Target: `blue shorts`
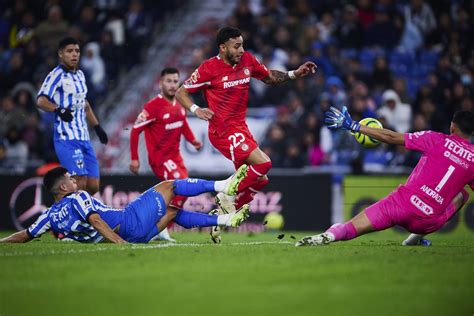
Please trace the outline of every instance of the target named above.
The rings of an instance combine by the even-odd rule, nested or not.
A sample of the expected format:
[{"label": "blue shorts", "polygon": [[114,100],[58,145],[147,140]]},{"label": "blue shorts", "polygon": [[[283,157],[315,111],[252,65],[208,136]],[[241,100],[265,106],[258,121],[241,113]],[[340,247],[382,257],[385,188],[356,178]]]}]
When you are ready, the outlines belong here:
[{"label": "blue shorts", "polygon": [[90,141],[68,140],[62,140],[54,139],[54,145],[57,156],[61,165],[67,169],[71,175],[86,176],[95,178],[99,178],[99,167],[95,153]]},{"label": "blue shorts", "polygon": [[161,194],[152,188],[150,188],[133,201],[126,206],[124,210],[124,218],[119,231],[119,235],[126,241],[136,243],[145,243],[149,242],[151,238],[158,234],[157,223],[166,213],[167,206]]}]

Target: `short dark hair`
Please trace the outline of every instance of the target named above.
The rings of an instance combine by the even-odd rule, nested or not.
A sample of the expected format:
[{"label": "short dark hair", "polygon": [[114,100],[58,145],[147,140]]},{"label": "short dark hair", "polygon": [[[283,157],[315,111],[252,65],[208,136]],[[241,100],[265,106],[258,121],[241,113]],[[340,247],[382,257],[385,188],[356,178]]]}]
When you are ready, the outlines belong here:
[{"label": "short dark hair", "polygon": [[166,67],[168,68],[164,68],[161,72],[161,77],[165,76],[167,74],[178,74],[179,76],[179,72],[178,69],[177,69],[173,67]]},{"label": "short dark hair", "polygon": [[452,120],[452,122],[453,122],[457,125],[461,132],[467,135],[472,135],[474,131],[474,111],[465,110],[461,110],[456,112],[455,113]]},{"label": "short dark hair", "polygon": [[242,33],[239,29],[232,27],[227,26],[222,28],[217,32],[216,38],[216,42],[217,46],[223,44],[229,40],[229,39],[238,37],[242,35]]},{"label": "short dark hair", "polygon": [[63,49],[68,45],[73,44],[80,45],[79,41],[77,39],[70,37],[66,37],[62,39],[61,39],[58,45],[58,50],[62,50]]},{"label": "short dark hair", "polygon": [[66,168],[62,167],[57,167],[53,169],[52,169],[46,173],[43,179],[43,183],[47,191],[51,193],[55,193],[53,191],[54,186],[56,185],[59,180],[61,180],[68,171]]}]

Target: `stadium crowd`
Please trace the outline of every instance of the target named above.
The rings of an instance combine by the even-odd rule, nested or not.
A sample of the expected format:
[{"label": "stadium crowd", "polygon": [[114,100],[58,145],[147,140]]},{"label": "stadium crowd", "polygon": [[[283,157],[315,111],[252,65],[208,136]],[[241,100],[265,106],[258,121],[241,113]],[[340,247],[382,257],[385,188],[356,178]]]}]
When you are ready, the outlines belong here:
[{"label": "stadium crowd", "polygon": [[[471,1],[377,0],[340,1],[241,0],[225,23],[243,30],[246,49],[257,55],[269,69],[293,70],[305,60],[314,61],[318,66],[317,74],[276,87],[253,80],[249,107],[271,106],[277,108],[275,121],[269,128],[261,147],[272,157],[273,166],[297,168],[309,165],[349,165],[360,169],[361,165],[394,166],[415,166],[419,156],[402,148],[381,146],[371,150],[363,149],[349,134],[340,131],[330,132],[322,123],[322,113],[331,106],[347,105],[354,118],[377,117],[386,127],[402,132],[430,129],[447,132],[452,114],[459,109],[474,109],[473,5]],[[96,107],[109,89],[113,88],[121,72],[138,62],[155,23],[163,12],[159,10],[143,10],[147,3],[139,1],[96,1],[89,4],[61,1],[46,1],[29,2],[18,0],[1,8],[0,25],[0,138],[0,165],[35,158],[45,160],[52,159],[51,137],[46,126],[52,126],[51,116],[40,117],[34,106],[37,85],[56,64],[55,44],[62,35],[72,35],[82,41],[82,68],[88,76],[91,103]],[[193,62],[190,69],[215,53],[211,40],[193,54]],[[170,0],[166,7],[175,9],[179,5]]]}]

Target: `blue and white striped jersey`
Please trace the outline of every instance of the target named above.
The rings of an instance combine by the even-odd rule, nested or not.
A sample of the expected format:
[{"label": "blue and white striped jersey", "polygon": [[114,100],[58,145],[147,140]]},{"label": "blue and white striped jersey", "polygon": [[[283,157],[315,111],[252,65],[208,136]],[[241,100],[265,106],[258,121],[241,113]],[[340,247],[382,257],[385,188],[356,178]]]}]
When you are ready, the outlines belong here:
[{"label": "blue and white striped jersey", "polygon": [[93,226],[89,224],[88,218],[91,214],[98,213],[105,222],[113,229],[122,223],[124,217],[124,213],[122,209],[115,209],[104,204],[85,191],[79,191],[66,196],[58,202],[54,204],[41,215],[31,226],[27,228],[27,233],[34,238],[39,237],[46,232],[51,230],[57,233],[62,233],[67,238],[81,242],[100,242],[103,238],[99,232],[95,230]]},{"label": "blue and white striped jersey", "polygon": [[90,140],[89,135],[85,111],[87,88],[84,74],[80,69],[73,73],[61,65],[57,65],[48,75],[44,81],[39,91],[37,96],[47,96],[51,102],[62,108],[69,108],[73,114],[73,120],[70,122],[64,122],[57,115],[55,121],[55,131],[54,138],[64,140]]}]

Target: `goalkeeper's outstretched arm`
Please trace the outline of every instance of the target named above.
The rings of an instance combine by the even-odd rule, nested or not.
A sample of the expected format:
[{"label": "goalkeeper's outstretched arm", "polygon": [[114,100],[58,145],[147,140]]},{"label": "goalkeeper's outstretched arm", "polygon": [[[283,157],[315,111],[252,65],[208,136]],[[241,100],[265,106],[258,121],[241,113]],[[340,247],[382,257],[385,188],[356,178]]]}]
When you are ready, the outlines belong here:
[{"label": "goalkeeper's outstretched arm", "polygon": [[392,131],[392,130],[376,128],[366,127],[368,126],[361,125],[360,128],[360,133],[374,138],[382,142],[390,144],[399,145],[405,145],[404,134]]}]

